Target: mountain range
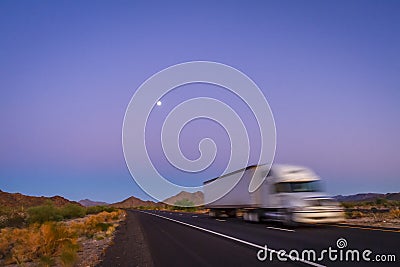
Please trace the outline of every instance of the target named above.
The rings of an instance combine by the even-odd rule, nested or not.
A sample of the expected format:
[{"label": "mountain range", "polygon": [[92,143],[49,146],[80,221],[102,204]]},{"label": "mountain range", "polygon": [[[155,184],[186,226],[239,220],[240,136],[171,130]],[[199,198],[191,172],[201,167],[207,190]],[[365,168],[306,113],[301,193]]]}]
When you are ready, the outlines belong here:
[{"label": "mountain range", "polygon": [[89,199],[82,199],[84,200],[80,200],[79,203],[83,206],[87,207],[96,206],[105,206],[109,205],[108,203],[99,201],[93,201]]},{"label": "mountain range", "polygon": [[199,191],[193,193],[185,192],[187,191],[182,191],[176,195],[166,199],[163,201],[164,203],[173,204],[179,201],[186,200],[193,203],[196,206],[204,205],[204,196],[203,192]]},{"label": "mountain range", "polygon": [[352,195],[345,196],[341,195],[334,196],[334,198],[340,202],[353,202],[370,201],[374,201],[379,198],[389,200],[393,200],[400,201],[400,192],[398,193],[388,193],[384,194],[378,193],[363,193]]},{"label": "mountain range", "polygon": [[139,206],[148,207],[163,207],[164,205],[163,203],[159,203],[152,201],[145,201],[133,196],[131,196],[124,200],[116,203],[110,204],[110,206],[118,208],[124,208],[141,207]]},{"label": "mountain range", "polygon": [[[94,201],[87,199],[80,200],[79,202],[72,201],[60,196],[46,197],[42,196],[38,197],[34,196],[29,196],[18,193],[11,193],[0,191],[0,206],[9,207],[20,207],[27,208],[45,204],[50,202],[57,206],[63,206],[67,204],[74,204],[89,207],[87,206],[107,205],[118,208],[150,207],[157,208],[164,208],[168,205],[164,203],[170,203],[172,204],[185,199],[197,206],[204,204],[204,194],[200,191],[191,193],[183,191],[174,196],[165,199],[164,202],[156,202],[148,200],[145,201],[133,196],[129,197],[122,201],[110,204],[99,201]],[[395,200],[400,201],[400,192],[398,193],[388,193],[384,194],[376,193],[363,193],[345,196],[341,195],[334,196],[335,199],[341,202],[374,201],[379,198],[389,200]]]},{"label": "mountain range", "polygon": [[29,196],[18,193],[12,193],[4,192],[0,190],[0,206],[7,207],[18,207],[27,208],[35,206],[43,205],[50,202],[56,206],[60,207],[67,204],[71,204],[82,205],[77,202],[71,201],[61,196],[45,197],[43,196],[39,197],[33,196]]}]

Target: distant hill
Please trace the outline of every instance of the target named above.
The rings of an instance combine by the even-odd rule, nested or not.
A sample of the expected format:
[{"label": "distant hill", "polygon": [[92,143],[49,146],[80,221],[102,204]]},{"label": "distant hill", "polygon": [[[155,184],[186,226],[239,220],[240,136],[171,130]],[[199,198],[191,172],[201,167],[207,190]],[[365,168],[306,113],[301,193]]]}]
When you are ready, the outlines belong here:
[{"label": "distant hill", "polygon": [[118,208],[130,208],[143,206],[148,207],[160,207],[164,206],[164,204],[151,201],[144,201],[140,199],[133,196],[130,197],[120,202],[110,204],[110,206]]},{"label": "distant hill", "polygon": [[109,205],[108,203],[99,201],[93,201],[89,199],[82,199],[84,200],[80,200],[79,203],[83,206],[87,207],[96,206],[105,206]]},{"label": "distant hill", "polygon": [[385,194],[385,198],[389,200],[393,200],[400,201],[400,192],[398,193],[389,193]]},{"label": "distant hill", "polygon": [[400,192],[398,193],[389,193],[385,194],[377,193],[363,193],[352,195],[345,196],[341,195],[334,196],[335,199],[341,202],[355,202],[370,201],[374,201],[379,198],[389,200],[395,200],[400,201]]},{"label": "distant hill", "polygon": [[42,205],[51,202],[56,206],[60,207],[70,203],[80,205],[82,205],[77,202],[69,200],[60,196],[46,197],[43,196],[39,197],[33,196],[29,196],[18,193],[10,193],[4,192],[0,190],[0,206],[10,207],[12,208],[16,207],[20,208],[22,207],[27,208]]},{"label": "distant hill", "polygon": [[167,204],[172,205],[178,201],[181,201],[185,199],[193,203],[194,203],[195,206],[204,205],[204,196],[203,192],[199,191],[193,193],[185,192],[187,191],[182,191],[176,195],[166,199],[163,202]]}]

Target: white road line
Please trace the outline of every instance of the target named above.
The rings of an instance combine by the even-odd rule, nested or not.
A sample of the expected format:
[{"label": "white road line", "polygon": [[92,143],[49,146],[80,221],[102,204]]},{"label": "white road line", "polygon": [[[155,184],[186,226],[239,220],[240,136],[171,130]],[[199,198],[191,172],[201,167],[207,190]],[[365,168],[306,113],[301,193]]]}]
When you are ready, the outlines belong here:
[{"label": "white road line", "polygon": [[194,218],[195,218],[199,217],[196,215],[191,216]]},{"label": "white road line", "polygon": [[291,232],[295,232],[295,230],[289,229],[280,228],[274,227],[267,227],[265,228],[276,230],[286,231]]},{"label": "white road line", "polygon": [[216,219],[216,220],[221,222],[225,222],[227,220],[221,219]]},{"label": "white road line", "polygon": [[[263,246],[259,245],[243,240],[230,236],[217,232],[204,228],[190,224],[183,222],[170,218],[156,214],[151,213],[143,211],[139,211],[141,212],[150,215],[158,217],[178,223],[183,225],[197,229],[203,231],[219,236],[232,240],[251,246],[265,251],[266,247],[267,246]],[[298,259],[298,261],[307,264],[318,267],[325,267],[327,266],[305,260],[301,259]],[[267,248],[268,251],[272,253],[278,253],[278,251],[270,248]],[[281,256],[285,256],[289,258],[289,254],[280,254]]]}]

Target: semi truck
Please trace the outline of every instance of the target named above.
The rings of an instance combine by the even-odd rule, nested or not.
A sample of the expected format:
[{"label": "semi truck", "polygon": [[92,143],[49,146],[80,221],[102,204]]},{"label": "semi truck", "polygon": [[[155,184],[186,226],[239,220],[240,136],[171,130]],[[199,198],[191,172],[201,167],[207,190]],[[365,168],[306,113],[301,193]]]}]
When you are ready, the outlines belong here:
[{"label": "semi truck", "polygon": [[[241,217],[246,221],[258,222],[266,220],[271,221],[277,221],[292,226],[300,224],[329,223],[336,223],[344,220],[344,211],[338,202],[324,193],[321,187],[321,179],[311,170],[302,166],[284,165],[277,165],[273,164],[270,169],[268,165],[254,165],[204,182],[204,193],[205,207],[209,209],[209,215],[213,217],[220,217],[224,216],[235,217]],[[229,182],[229,178],[237,182],[230,191],[221,197],[217,197],[218,188]],[[254,186],[254,180],[260,181],[259,186],[252,189],[252,182]]]}]

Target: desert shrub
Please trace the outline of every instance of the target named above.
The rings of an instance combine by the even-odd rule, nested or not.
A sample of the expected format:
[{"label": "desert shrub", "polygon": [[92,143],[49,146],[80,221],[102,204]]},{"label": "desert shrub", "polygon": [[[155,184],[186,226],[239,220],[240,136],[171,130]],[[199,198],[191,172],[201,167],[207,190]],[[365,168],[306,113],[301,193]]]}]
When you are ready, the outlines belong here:
[{"label": "desert shrub", "polygon": [[116,210],[116,208],[108,206],[94,206],[90,207],[87,207],[86,209],[86,213],[89,214],[97,214],[104,211],[109,212],[117,211]]},{"label": "desert shrub", "polygon": [[108,228],[112,226],[114,224],[108,223],[100,222],[96,224],[96,228],[101,231],[105,232],[109,229]]},{"label": "desert shrub", "polygon": [[158,209],[153,206],[145,206],[141,205],[141,206],[134,207],[137,209],[142,210],[153,210]]},{"label": "desert shrub", "polygon": [[24,209],[12,209],[8,207],[0,206],[0,228],[9,227],[21,227],[25,225],[26,217],[26,213],[22,210]]},{"label": "desert shrub", "polygon": [[22,213],[13,213],[8,219],[6,222],[5,227],[22,227],[25,225],[26,219],[26,214]]},{"label": "desert shrub", "polygon": [[[363,206],[375,206],[376,202],[377,201],[363,201],[365,202],[361,202],[360,205]],[[380,203],[380,201],[377,202]]]},{"label": "desert shrub", "polygon": [[117,211],[109,213],[107,212],[102,212],[98,214],[89,216],[83,223],[84,234],[89,238],[93,237],[96,232],[101,231],[107,231],[110,226],[111,226],[110,222],[114,221],[118,218],[121,213],[118,211]]},{"label": "desert shrub", "polygon": [[23,229],[13,228],[6,228],[1,231],[0,242],[0,258],[4,259],[6,263],[22,265],[26,262],[38,259],[41,266],[50,266],[54,264],[54,258],[55,256],[64,254],[65,262],[65,266],[70,266],[71,261],[67,260],[67,256],[76,258],[76,253],[79,247],[77,244],[77,238],[72,235],[71,234],[63,223],[47,222],[41,225],[35,224]]},{"label": "desert shrub", "polygon": [[400,209],[392,209],[390,212],[390,217],[397,219],[400,219]]},{"label": "desert shrub", "polygon": [[39,250],[41,242],[40,237],[36,228],[29,229],[25,228],[23,229],[16,229],[12,230],[13,236],[11,240],[14,240],[11,250],[12,257],[18,264],[28,261],[32,258],[36,258],[40,254]]},{"label": "desert shrub", "polygon": [[53,266],[55,263],[55,259],[50,256],[42,256],[40,257],[39,266],[48,267]]},{"label": "desert shrub", "polygon": [[84,217],[86,214],[86,210],[85,208],[75,204],[68,204],[62,207],[56,207],[51,203],[49,203],[44,205],[28,208],[28,223],[39,223],[41,224],[45,222],[52,221],[60,221],[64,219],[70,219]]},{"label": "desert shrub", "polygon": [[12,245],[10,241],[13,237],[12,231],[9,227],[8,229],[1,229],[0,232],[0,260],[4,261],[6,262],[3,262],[7,264],[7,260],[9,260],[11,256],[11,253]]},{"label": "desert shrub", "polygon": [[11,211],[7,214],[0,215],[0,228],[9,227],[22,227],[25,225],[26,219],[26,213],[22,212]]},{"label": "desert shrub", "polygon": [[85,235],[91,238],[94,237],[98,239],[104,238],[111,235],[115,230],[114,223],[125,215],[124,211],[119,210],[110,213],[104,212],[94,215],[90,215],[84,218],[78,220],[66,222],[58,222],[50,221],[42,223],[34,223],[25,228],[8,228],[0,229],[0,256],[1,264],[17,264],[23,266],[25,262],[30,262],[34,261],[36,265],[43,266],[52,266],[56,265],[69,266],[74,266],[78,258],[77,252],[79,249],[78,238]]},{"label": "desert shrub", "polygon": [[375,204],[378,205],[382,205],[386,206],[388,202],[388,200],[382,198],[378,198],[375,200]]},{"label": "desert shrub", "polygon": [[400,208],[400,201],[392,200],[388,202],[388,206],[392,208]]},{"label": "desert shrub", "polygon": [[0,206],[0,216],[7,215],[11,212],[11,209],[7,207],[3,206]]},{"label": "desert shrub", "polygon": [[360,211],[348,211],[350,212],[346,212],[346,214],[345,214],[347,218],[354,219],[365,217],[365,214]]},{"label": "desert shrub", "polygon": [[86,211],[85,208],[79,205],[73,204],[68,204],[61,208],[61,213],[64,219],[70,219],[83,217],[86,215]]},{"label": "desert shrub", "polygon": [[349,209],[354,207],[356,205],[354,203],[348,202],[342,202],[341,204],[344,208]]},{"label": "desert shrub", "polygon": [[69,230],[67,226],[63,223],[47,222],[40,226],[39,230],[40,242],[39,252],[42,265],[51,266],[54,262],[54,257],[59,255],[61,262],[63,266],[73,266],[77,259],[77,252],[79,248],[75,234]]},{"label": "desert shrub", "polygon": [[78,258],[78,256],[77,252],[79,248],[79,245],[72,239],[67,239],[69,240],[65,240],[60,252],[60,260],[63,266],[74,266]]},{"label": "desert shrub", "polygon": [[28,208],[28,222],[31,223],[43,223],[49,221],[59,221],[63,219],[62,213],[61,213],[60,209],[59,209],[52,204],[47,204],[39,206]]},{"label": "desert shrub", "polygon": [[64,225],[53,222],[47,222],[40,226],[41,248],[41,253],[46,256],[49,256],[55,253],[60,245],[60,242],[65,240],[69,237],[67,229]]},{"label": "desert shrub", "polygon": [[195,211],[196,209],[193,202],[187,199],[181,199],[183,200],[179,200],[174,203],[175,206],[174,207],[175,210],[192,211]]}]

